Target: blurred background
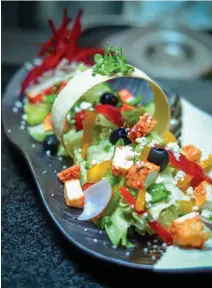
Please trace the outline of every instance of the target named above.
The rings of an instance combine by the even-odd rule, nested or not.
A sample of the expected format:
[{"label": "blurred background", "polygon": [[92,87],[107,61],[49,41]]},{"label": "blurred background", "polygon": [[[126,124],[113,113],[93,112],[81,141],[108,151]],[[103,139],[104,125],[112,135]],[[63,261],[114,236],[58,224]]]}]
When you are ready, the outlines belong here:
[{"label": "blurred background", "polygon": [[74,18],[79,8],[83,8],[83,28],[84,32],[80,41],[82,46],[103,47],[110,41],[112,45],[122,46],[126,55],[131,63],[144,70],[153,77],[169,78],[176,79],[197,79],[205,77],[210,79],[212,68],[212,2],[202,1],[33,1],[29,2],[23,1],[2,1],[2,63],[6,68],[20,66],[25,62],[31,60],[36,54],[38,50],[34,43],[44,42],[50,34],[50,32],[47,22],[49,18],[53,19],[56,25],[60,23],[62,16],[63,9],[68,8],[70,16]]}]

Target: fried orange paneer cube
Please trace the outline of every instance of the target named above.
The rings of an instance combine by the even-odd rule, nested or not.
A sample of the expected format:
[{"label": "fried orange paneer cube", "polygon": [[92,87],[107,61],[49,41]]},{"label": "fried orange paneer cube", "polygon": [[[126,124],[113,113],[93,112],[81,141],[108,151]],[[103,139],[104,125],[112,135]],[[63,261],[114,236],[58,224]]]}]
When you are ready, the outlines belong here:
[{"label": "fried orange paneer cube", "polygon": [[169,229],[168,229],[173,239],[174,243],[175,244],[179,246],[186,247],[201,248],[204,244],[204,242],[208,240],[209,236],[209,232],[205,232],[203,223],[201,221],[200,217],[197,213],[193,212],[175,220],[170,224]]},{"label": "fried orange paneer cube", "polygon": [[200,150],[196,147],[193,145],[188,145],[183,147],[183,152],[184,154],[187,158],[188,159],[192,161],[199,162],[201,157],[201,153],[202,154]]},{"label": "fried orange paneer cube", "polygon": [[153,184],[157,178],[159,173],[160,167],[150,162],[146,161],[139,161],[135,163],[129,170],[126,177],[127,179],[127,185],[135,189],[141,189],[143,186],[144,184],[145,188],[146,188]]},{"label": "fried orange paneer cube", "polygon": [[146,135],[154,128],[157,122],[157,120],[152,117],[149,113],[144,113],[146,114],[142,115],[136,125],[130,130],[128,134],[128,138],[133,142],[138,138],[144,137]]},{"label": "fried orange paneer cube", "polygon": [[79,179],[80,173],[80,165],[76,164],[77,165],[74,165],[64,170],[57,174],[58,177],[60,181],[64,183],[65,182],[72,179]]}]

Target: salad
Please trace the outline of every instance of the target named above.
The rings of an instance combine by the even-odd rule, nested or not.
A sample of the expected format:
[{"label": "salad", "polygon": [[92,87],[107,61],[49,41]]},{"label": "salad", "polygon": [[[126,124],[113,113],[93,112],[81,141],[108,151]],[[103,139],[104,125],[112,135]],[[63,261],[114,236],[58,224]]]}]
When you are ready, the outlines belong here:
[{"label": "salad", "polygon": [[[208,222],[212,220],[212,179],[206,174],[212,167],[212,154],[205,160],[201,162],[201,151],[193,145],[179,146],[173,134],[167,130],[169,119],[169,111],[167,102],[164,94],[160,87],[141,71],[128,64],[121,49],[111,47],[107,47],[104,56],[95,54],[95,65],[73,78],[61,92],[56,99],[52,109],[52,123],[54,132],[69,154],[74,160],[74,165],[62,171],[58,175],[59,180],[64,184],[64,195],[67,206],[84,209],[78,219],[80,221],[91,221],[100,228],[105,230],[114,246],[133,247],[128,237],[130,231],[134,230],[142,236],[148,234],[156,234],[168,245],[174,244],[185,247],[201,248],[211,236],[211,232],[204,221]],[[138,77],[145,79],[150,83],[155,95],[154,101],[145,105],[141,105],[141,96],[134,97],[125,89],[117,91],[95,94],[103,81],[125,76]],[[67,117],[75,120],[69,131],[64,126]],[[86,100],[87,109],[80,111],[83,116],[78,119],[76,109],[84,105]]]},{"label": "salad", "polygon": [[[81,33],[80,22],[81,10],[72,28],[68,30],[69,19],[65,10],[62,26],[57,30],[50,20],[50,26],[53,32],[52,38],[41,47],[40,55],[48,54],[41,63],[30,72],[23,83],[22,90],[27,96],[27,102],[24,106],[25,115],[29,134],[37,141],[42,142],[47,155],[69,156],[74,160],[74,165],[58,173],[58,178],[64,185],[64,196],[67,206],[83,210],[77,220],[82,221],[92,221],[94,225],[105,230],[109,238],[114,246],[133,247],[129,234],[134,231],[141,236],[155,234],[168,245],[174,244],[184,247],[201,248],[211,236],[211,232],[206,224],[212,223],[212,180],[209,176],[212,166],[212,154],[207,159],[201,160],[201,151],[193,145],[180,147],[174,135],[168,130],[170,115],[169,107],[164,92],[153,80],[140,70],[128,64],[121,49],[108,46],[104,52],[95,48],[83,49],[78,47],[77,40]],[[125,88],[115,92],[107,81],[120,77],[133,77],[145,79],[150,85],[154,93],[154,100],[148,103],[142,103],[143,95],[133,95]],[[95,54],[94,65],[89,57]]]}]

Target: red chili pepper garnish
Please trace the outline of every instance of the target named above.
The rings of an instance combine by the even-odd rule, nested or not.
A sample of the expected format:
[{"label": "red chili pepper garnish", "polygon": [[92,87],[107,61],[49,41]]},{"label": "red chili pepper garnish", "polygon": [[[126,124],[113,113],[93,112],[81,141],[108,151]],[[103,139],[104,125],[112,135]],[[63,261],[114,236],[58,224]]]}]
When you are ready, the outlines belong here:
[{"label": "red chili pepper garnish", "polygon": [[111,105],[103,104],[105,105],[96,105],[95,107],[95,111],[100,114],[102,114],[112,122],[119,127],[123,126],[123,120],[121,114],[120,109]]},{"label": "red chili pepper garnish", "polygon": [[176,159],[171,151],[168,151],[169,155],[169,160],[170,164],[179,170],[181,170],[185,172],[187,174],[191,176],[193,176],[193,178],[191,182],[191,186],[194,188],[200,184],[204,180],[212,184],[212,179],[204,174],[204,171],[201,166],[200,166],[196,163],[186,158],[186,156],[182,154],[180,154],[179,160]]},{"label": "red chili pepper garnish", "polygon": [[41,48],[38,54],[40,56],[45,56],[43,62],[32,70],[29,73],[22,84],[21,91],[22,94],[31,83],[36,81],[44,72],[55,68],[62,59],[66,58],[70,63],[74,60],[75,61],[82,61],[88,65],[92,65],[93,63],[89,57],[97,53],[103,54],[103,50],[99,49],[91,48],[79,48],[78,43],[79,38],[82,32],[81,29],[81,22],[82,10],[79,10],[75,21],[72,29],[69,29],[68,26],[72,19],[68,17],[68,10],[64,8],[64,13],[62,23],[58,29],[55,26],[52,20],[48,21],[51,30],[53,34],[50,39],[46,42],[39,45]]},{"label": "red chili pepper garnish", "polygon": [[133,197],[129,191],[126,187],[122,186],[119,190],[120,190],[120,192],[123,197],[129,204],[134,205],[135,205],[136,201]]},{"label": "red chili pepper garnish", "polygon": [[84,191],[94,184],[96,183],[85,183],[82,187],[83,192]]},{"label": "red chili pepper garnish", "polygon": [[85,119],[85,110],[83,110],[78,112],[77,112],[74,117],[76,130],[82,130],[83,128],[83,122]]},{"label": "red chili pepper garnish", "polygon": [[46,95],[48,95],[52,93],[53,91],[54,93],[55,87],[53,86],[51,87],[50,87],[46,89],[34,97],[32,96],[31,98],[29,94],[28,96],[28,99],[30,103],[34,104],[36,103],[40,103]]},{"label": "red chili pepper garnish", "polygon": [[63,82],[65,81],[61,82],[59,86],[56,91],[57,94],[59,94],[59,93],[67,84],[67,82]]},{"label": "red chili pepper garnish", "polygon": [[82,62],[88,61],[92,65],[93,63],[94,62],[89,59],[86,59],[96,54],[104,54],[104,50],[97,48],[81,48],[77,51],[79,52],[75,55],[73,60],[77,62],[80,61],[84,61]]},{"label": "red chili pepper garnish", "polygon": [[172,245],[173,243],[173,239],[171,235],[162,225],[157,222],[158,221],[153,220],[153,221],[148,222],[149,225],[163,241],[168,245]]}]

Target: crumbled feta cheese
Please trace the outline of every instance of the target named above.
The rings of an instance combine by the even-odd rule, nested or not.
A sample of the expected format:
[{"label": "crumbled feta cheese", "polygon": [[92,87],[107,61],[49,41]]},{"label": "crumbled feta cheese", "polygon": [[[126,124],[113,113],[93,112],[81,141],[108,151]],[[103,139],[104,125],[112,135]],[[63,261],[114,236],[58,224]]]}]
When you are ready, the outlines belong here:
[{"label": "crumbled feta cheese", "polygon": [[44,174],[47,172],[47,171],[46,170],[41,173]]},{"label": "crumbled feta cheese", "polygon": [[146,192],[145,197],[145,199],[146,203],[150,203],[152,200],[152,196],[150,194]]},{"label": "crumbled feta cheese", "polygon": [[47,149],[46,154],[49,158],[51,156],[51,152],[52,151],[48,150]]},{"label": "crumbled feta cheese", "polygon": [[187,189],[186,193],[187,195],[192,196],[194,195],[194,191],[192,187],[191,186]]},{"label": "crumbled feta cheese", "polygon": [[20,126],[20,129],[23,130],[25,129],[25,126]]},{"label": "crumbled feta cheese", "polygon": [[91,103],[83,101],[82,103],[81,101],[80,107],[83,111],[84,110],[88,109],[92,107]]},{"label": "crumbled feta cheese", "polygon": [[83,109],[79,109],[81,108],[77,106],[75,107],[74,108],[74,112],[76,112],[76,113],[81,111]]},{"label": "crumbled feta cheese", "polygon": [[95,238],[93,241],[96,243],[99,241]]},{"label": "crumbled feta cheese", "polygon": [[163,248],[167,248],[167,244],[165,243],[163,243],[162,246]]},{"label": "crumbled feta cheese", "polygon": [[65,169],[68,167],[65,165],[63,165],[62,168]]},{"label": "crumbled feta cheese", "polygon": [[133,160],[135,153],[133,152],[133,148],[128,146],[124,146],[126,147],[117,147],[115,151],[115,154],[113,158],[113,165],[117,168],[122,168],[128,170],[133,164]]},{"label": "crumbled feta cheese", "polygon": [[139,137],[141,138],[136,138],[135,142],[136,140],[136,143],[140,144],[142,148],[146,145],[147,141],[148,140],[144,137]]},{"label": "crumbled feta cheese", "polygon": [[199,207],[197,206],[193,206],[192,209],[194,211],[198,211],[199,209]]},{"label": "crumbled feta cheese", "polygon": [[174,125],[173,126],[178,124],[178,120],[176,119],[171,119],[170,121],[170,125]]},{"label": "crumbled feta cheese", "polygon": [[64,159],[60,156],[59,158],[58,156],[58,160],[61,161]]},{"label": "crumbled feta cheese", "polygon": [[146,248],[143,249],[145,255],[146,254],[148,253],[148,249]]},{"label": "crumbled feta cheese", "polygon": [[153,255],[152,258],[153,262],[154,261],[156,260],[156,256]]},{"label": "crumbled feta cheese", "polygon": [[206,217],[204,218],[208,218],[212,217],[212,211],[210,209],[206,209],[206,208],[202,210],[201,216]]},{"label": "crumbled feta cheese", "polygon": [[145,218],[148,217],[148,213],[146,212],[144,212],[142,216]]},{"label": "crumbled feta cheese", "polygon": [[160,183],[164,182],[164,178],[160,175],[159,174],[155,182],[156,184],[160,184]]},{"label": "crumbled feta cheese", "polygon": [[34,144],[32,144],[32,148],[35,148],[37,146]]},{"label": "crumbled feta cheese", "polygon": [[15,113],[18,113],[18,108],[17,107],[13,107],[12,111]]},{"label": "crumbled feta cheese", "polygon": [[126,252],[125,254],[126,256],[130,256],[130,252]]},{"label": "crumbled feta cheese", "polygon": [[183,181],[185,176],[186,175],[184,171],[179,170],[174,178],[174,179],[176,182],[181,181]]},{"label": "crumbled feta cheese", "polygon": [[84,231],[86,232],[88,229],[89,228],[85,228]]},{"label": "crumbled feta cheese", "polygon": [[14,105],[16,106],[14,107],[21,108],[22,108],[22,104],[21,101],[16,101]]},{"label": "crumbled feta cheese", "polygon": [[179,146],[178,147],[177,143],[173,142],[171,142],[167,144],[166,149],[171,151],[176,159],[177,160],[179,161],[180,154],[181,150]]},{"label": "crumbled feta cheese", "polygon": [[149,147],[153,147],[158,144],[159,144],[159,142],[153,139],[148,145]]},{"label": "crumbled feta cheese", "polygon": [[27,119],[27,115],[25,114],[23,114],[22,117],[23,120],[26,120]]},{"label": "crumbled feta cheese", "polygon": [[191,219],[197,216],[199,214],[196,212],[192,212],[190,213],[185,215],[175,220],[175,221],[179,222],[183,222],[189,219]]},{"label": "crumbled feta cheese", "polygon": [[8,133],[11,133],[11,129],[8,129]]},{"label": "crumbled feta cheese", "polygon": [[94,158],[91,162],[91,165],[94,166],[98,163],[97,162]]}]

